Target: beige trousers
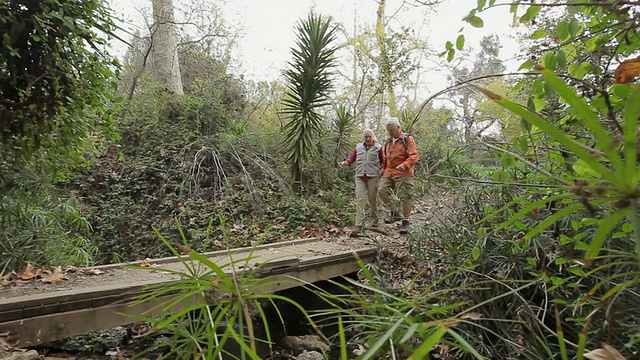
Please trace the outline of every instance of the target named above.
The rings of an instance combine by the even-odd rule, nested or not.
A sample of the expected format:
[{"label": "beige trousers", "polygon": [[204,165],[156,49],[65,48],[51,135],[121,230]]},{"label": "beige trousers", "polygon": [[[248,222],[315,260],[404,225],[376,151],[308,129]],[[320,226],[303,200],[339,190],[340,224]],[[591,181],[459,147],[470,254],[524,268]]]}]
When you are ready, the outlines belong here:
[{"label": "beige trousers", "polygon": [[366,203],[369,202],[370,211],[370,215],[372,222],[377,223],[379,218],[379,215],[377,203],[378,177],[372,178],[368,178],[366,182],[357,176],[355,179],[356,207],[356,216],[355,225],[359,227],[364,225],[364,221],[366,217]]}]

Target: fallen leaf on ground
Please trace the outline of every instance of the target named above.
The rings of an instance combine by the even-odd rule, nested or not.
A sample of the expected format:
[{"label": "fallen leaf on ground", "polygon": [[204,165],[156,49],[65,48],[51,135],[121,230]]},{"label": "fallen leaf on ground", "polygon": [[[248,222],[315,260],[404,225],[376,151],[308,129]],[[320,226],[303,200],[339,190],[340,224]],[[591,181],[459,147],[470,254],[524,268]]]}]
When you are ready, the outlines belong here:
[{"label": "fallen leaf on ground", "polygon": [[20,337],[16,335],[9,332],[3,332],[5,333],[0,333],[0,353],[6,351],[18,350],[14,347],[17,345],[19,338]]},{"label": "fallen leaf on ground", "polygon": [[67,273],[73,273],[79,270],[78,269],[78,268],[74,266],[70,265],[69,265],[65,267],[64,272]]},{"label": "fallen leaf on ground", "polygon": [[104,273],[104,271],[97,269],[87,269],[89,270],[85,270],[83,273],[87,275],[99,275]]},{"label": "fallen leaf on ground", "polygon": [[50,275],[42,278],[41,281],[44,283],[58,284],[67,281],[68,279],[65,274],[62,270],[60,266],[59,266],[54,269],[54,270]]},{"label": "fallen leaf on ground", "polygon": [[17,275],[14,271],[10,273],[0,277],[0,287],[5,286],[7,286],[13,283],[13,280],[17,279]]},{"label": "fallen leaf on ground", "polygon": [[139,266],[144,267],[149,267],[152,265],[148,262],[150,261],[145,260],[141,260]]},{"label": "fallen leaf on ground", "polygon": [[597,349],[585,354],[584,353],[584,357],[591,360],[626,360],[616,349],[609,345],[603,343],[603,348]]},{"label": "fallen leaf on ground", "polygon": [[22,272],[18,274],[18,278],[21,280],[30,280],[35,278],[41,274],[41,269],[37,269],[33,266],[31,264],[27,264],[26,268]]}]

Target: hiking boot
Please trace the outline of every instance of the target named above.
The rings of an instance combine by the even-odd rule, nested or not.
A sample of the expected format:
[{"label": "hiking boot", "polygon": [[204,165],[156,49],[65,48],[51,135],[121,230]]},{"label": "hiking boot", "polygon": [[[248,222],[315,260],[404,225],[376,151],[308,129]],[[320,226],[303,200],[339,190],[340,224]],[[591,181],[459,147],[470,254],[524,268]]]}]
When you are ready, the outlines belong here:
[{"label": "hiking boot", "polygon": [[409,220],[405,219],[403,219],[401,224],[400,231],[399,229],[400,234],[407,234],[410,225]]}]

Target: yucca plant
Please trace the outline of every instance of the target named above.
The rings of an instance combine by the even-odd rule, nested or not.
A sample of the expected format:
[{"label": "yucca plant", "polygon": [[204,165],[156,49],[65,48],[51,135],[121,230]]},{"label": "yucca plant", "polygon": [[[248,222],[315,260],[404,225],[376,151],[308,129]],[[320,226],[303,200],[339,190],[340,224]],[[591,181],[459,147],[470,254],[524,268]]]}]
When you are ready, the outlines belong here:
[{"label": "yucca plant", "polygon": [[333,161],[333,165],[337,166],[339,157],[347,151],[347,147],[349,144],[347,140],[349,134],[355,129],[356,118],[351,115],[345,106],[341,106],[336,109],[335,118],[333,122],[333,126],[335,133],[335,145]]},{"label": "yucca plant", "polygon": [[318,138],[324,131],[325,127],[323,118],[319,111],[324,106],[329,104],[328,94],[332,87],[331,82],[332,69],[335,65],[334,54],[337,48],[333,44],[335,40],[337,27],[333,24],[331,18],[326,18],[310,13],[307,19],[299,23],[296,28],[297,34],[296,47],[291,49],[292,59],[289,63],[289,68],[284,73],[287,84],[287,94],[283,102],[283,114],[290,119],[284,126],[284,145],[287,151],[287,158],[290,163],[294,190],[301,190],[303,169],[306,161],[317,151],[316,144]]}]

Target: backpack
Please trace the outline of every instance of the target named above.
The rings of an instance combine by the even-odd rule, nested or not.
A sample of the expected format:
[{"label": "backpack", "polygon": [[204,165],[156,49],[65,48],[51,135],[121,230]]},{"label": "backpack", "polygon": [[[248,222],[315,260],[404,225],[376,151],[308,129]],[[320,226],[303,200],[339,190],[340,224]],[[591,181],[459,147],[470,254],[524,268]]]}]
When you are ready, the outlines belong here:
[{"label": "backpack", "polygon": [[[403,137],[401,139],[405,150],[405,154],[408,158],[407,146],[408,148],[407,144],[408,138],[412,136],[411,135],[405,133]],[[391,139],[389,139],[385,142],[384,151],[385,156],[388,156],[387,146]]]},{"label": "backpack", "polygon": [[[407,157],[409,156],[407,151],[408,145],[407,146],[408,138],[412,135],[405,133],[402,139],[401,138],[405,151],[405,156]],[[385,140],[384,151],[385,157],[388,157],[388,153],[387,146],[389,144],[390,140],[389,138],[386,142]],[[414,166],[414,173],[418,170],[417,166]]]}]

